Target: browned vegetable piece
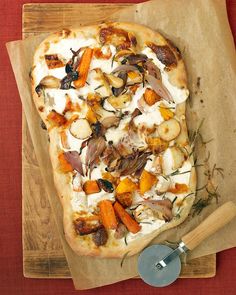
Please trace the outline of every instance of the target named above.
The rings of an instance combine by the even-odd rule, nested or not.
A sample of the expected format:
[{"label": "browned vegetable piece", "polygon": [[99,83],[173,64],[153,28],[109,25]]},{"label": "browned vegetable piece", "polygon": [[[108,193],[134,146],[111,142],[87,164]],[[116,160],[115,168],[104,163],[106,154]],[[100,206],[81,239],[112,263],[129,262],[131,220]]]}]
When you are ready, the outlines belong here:
[{"label": "browned vegetable piece", "polygon": [[86,118],[90,124],[93,124],[97,122],[97,117],[95,113],[90,106],[87,112],[86,117]]},{"label": "browned vegetable piece", "polygon": [[150,149],[154,154],[158,154],[163,151],[167,149],[168,147],[168,142],[165,141],[158,137],[148,137],[147,136],[146,141]]},{"label": "browned vegetable piece", "polygon": [[112,44],[117,47],[118,50],[121,50],[130,48],[132,44],[130,38],[129,40],[128,32],[122,29],[111,27],[113,26],[109,26],[101,29],[99,34],[100,42],[103,44]]},{"label": "browned vegetable piece", "polygon": [[93,49],[92,49],[88,47],[88,48],[85,49],[79,63],[78,67],[77,71],[78,70],[79,75],[78,79],[74,81],[74,84],[76,88],[80,88],[84,86],[86,82],[89,69],[93,54]]},{"label": "browned vegetable piece", "polygon": [[175,187],[174,188],[170,188],[168,191],[174,194],[179,194],[183,193],[188,192],[189,189],[187,185],[185,184],[179,183],[175,183]]},{"label": "browned vegetable piece", "polygon": [[112,203],[110,200],[103,200],[99,202],[100,214],[102,222],[102,223],[106,229],[116,229],[117,227],[118,222],[117,221]]},{"label": "browned vegetable piece", "polygon": [[165,199],[163,200],[147,200],[143,202],[142,203],[150,208],[159,215],[159,218],[163,219],[168,222],[169,221],[173,218],[172,209],[173,205],[171,201],[169,199]]},{"label": "browned vegetable piece", "polygon": [[130,178],[127,177],[122,180],[121,180],[116,189],[116,193],[119,194],[121,194],[129,192],[134,192],[138,188],[137,184],[130,179]]},{"label": "browned vegetable piece", "polygon": [[140,231],[141,227],[125,210],[119,202],[115,202],[114,207],[115,211],[122,222],[127,228],[129,231],[135,234],[136,233],[139,231]]},{"label": "browned vegetable piece", "polygon": [[133,201],[132,194],[131,192],[125,192],[127,193],[118,194],[117,193],[116,198],[119,202],[124,208],[129,207],[132,205],[132,199]]},{"label": "browned vegetable piece", "polygon": [[88,194],[92,194],[100,192],[100,189],[98,185],[97,181],[93,180],[88,180],[84,183],[83,188],[84,192],[88,195]]},{"label": "browned vegetable piece", "polygon": [[119,223],[116,230],[114,234],[114,236],[116,239],[120,239],[124,237],[125,237],[126,233],[127,233],[127,229],[125,225],[121,223]]},{"label": "browned vegetable piece", "polygon": [[120,117],[117,117],[113,115],[114,116],[105,117],[105,118],[101,120],[101,123],[105,128],[116,127],[118,126],[121,119]]},{"label": "browned vegetable piece", "polygon": [[177,60],[174,53],[173,52],[170,47],[171,46],[166,45],[162,45],[162,46],[155,44],[151,42],[148,42],[147,45],[149,47],[153,50],[154,54],[155,52],[157,57],[165,66],[169,67],[172,66],[177,66]]},{"label": "browned vegetable piece", "polygon": [[78,219],[74,221],[74,225],[76,232],[80,235],[87,235],[98,231],[98,230],[101,226],[98,222],[94,223],[83,220],[80,220]]},{"label": "browned vegetable piece", "polygon": [[97,247],[98,245],[98,247],[106,244],[108,239],[108,234],[106,230],[103,226],[102,227],[101,225],[97,231],[93,233],[92,237],[93,241],[94,242]]},{"label": "browned vegetable piece", "polygon": [[45,60],[47,65],[49,69],[59,68],[64,66],[64,63],[59,59],[57,54],[52,54],[48,55],[45,55]]},{"label": "browned vegetable piece", "polygon": [[159,110],[164,120],[168,120],[174,117],[174,113],[164,105],[163,104],[159,106]]},{"label": "browned vegetable piece", "polygon": [[114,190],[113,186],[111,182],[105,179],[98,179],[98,181],[97,181],[100,188],[101,190],[102,188],[105,192],[112,193]]},{"label": "browned vegetable piece", "polygon": [[142,174],[141,174],[139,186],[140,190],[140,192],[142,195],[146,192],[150,190],[152,187],[157,181],[157,180],[156,176],[149,172],[145,170],[143,170]]},{"label": "browned vegetable piece", "polygon": [[110,49],[110,47],[105,48],[107,49],[107,52],[105,53],[104,54],[101,48],[96,48],[92,49],[94,50],[94,56],[98,59],[110,59],[112,55],[112,53]]},{"label": "browned vegetable piece", "polygon": [[60,165],[60,170],[63,172],[68,173],[66,172],[71,172],[73,171],[73,167],[72,166],[67,160],[64,153],[60,153],[58,156],[58,158]]},{"label": "browned vegetable piece", "polygon": [[150,106],[154,105],[155,103],[161,99],[161,97],[153,90],[149,88],[148,87],[145,91],[144,95],[144,99],[146,103]]},{"label": "browned vegetable piece", "polygon": [[148,74],[154,77],[159,80],[161,80],[161,74],[160,70],[151,60],[147,60],[144,65],[144,66],[148,72]]},{"label": "browned vegetable piece", "polygon": [[67,119],[62,115],[58,113],[54,110],[53,110],[48,114],[47,119],[49,122],[52,128],[53,127],[59,127],[63,125],[67,122]]}]

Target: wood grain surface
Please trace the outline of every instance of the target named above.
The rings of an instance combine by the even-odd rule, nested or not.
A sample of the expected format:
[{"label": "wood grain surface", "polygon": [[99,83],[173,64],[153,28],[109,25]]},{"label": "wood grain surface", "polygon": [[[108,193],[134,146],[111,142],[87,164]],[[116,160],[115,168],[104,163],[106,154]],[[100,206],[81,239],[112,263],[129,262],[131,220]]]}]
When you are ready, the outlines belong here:
[{"label": "wood grain surface", "polygon": [[[24,276],[31,278],[70,278],[70,272],[62,248],[59,238],[55,222],[53,218],[47,195],[44,189],[43,181],[40,172],[24,114],[23,113],[22,128],[22,205],[23,213],[22,217],[23,247],[23,258]],[[79,16],[79,24],[82,25],[98,23],[106,19],[108,15],[132,4],[25,4],[23,7],[23,24],[22,28],[23,38],[34,35],[47,32],[55,31],[59,29],[78,24],[78,14]],[[181,278],[199,278],[214,277],[216,270],[216,255],[213,254],[192,260],[182,265]]]}]

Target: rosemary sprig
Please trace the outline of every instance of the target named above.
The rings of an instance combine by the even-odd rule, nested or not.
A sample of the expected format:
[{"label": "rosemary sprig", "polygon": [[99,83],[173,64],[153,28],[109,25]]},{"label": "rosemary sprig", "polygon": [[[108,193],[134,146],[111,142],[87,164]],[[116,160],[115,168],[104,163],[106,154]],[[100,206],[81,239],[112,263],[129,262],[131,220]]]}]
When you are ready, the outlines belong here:
[{"label": "rosemary sprig", "polygon": [[215,199],[217,204],[220,197],[220,195],[217,191],[218,187],[214,188],[213,192],[212,190],[211,192],[206,186],[206,191],[208,195],[207,196],[206,198],[200,198],[193,206],[193,212],[192,216],[199,215],[205,207],[206,207],[211,204],[212,200]]},{"label": "rosemary sprig", "polygon": [[215,171],[219,173],[224,180],[224,169],[220,167],[217,167],[215,163],[212,169],[212,170],[211,174],[213,178],[214,176]]},{"label": "rosemary sprig", "polygon": [[190,193],[188,194],[183,198],[182,202],[188,197],[192,195],[194,195],[194,193]]},{"label": "rosemary sprig", "polygon": [[199,191],[200,191],[206,188],[207,186],[207,184],[205,184],[205,185],[199,188],[196,188],[196,192]]},{"label": "rosemary sprig", "polygon": [[159,108],[166,109],[175,109],[175,107],[167,107],[159,106]]},{"label": "rosemary sprig", "polygon": [[170,176],[180,175],[185,174],[191,172],[191,170],[186,171],[182,172],[178,171],[180,170],[178,169],[176,170],[168,175],[167,174],[168,178]]},{"label": "rosemary sprig", "polygon": [[142,221],[138,223],[141,224],[154,224],[151,222],[146,221],[148,222]]},{"label": "rosemary sprig", "polygon": [[190,146],[192,147],[194,146],[196,141],[200,134],[200,130],[204,122],[205,118],[203,118],[199,125],[197,129],[191,133],[189,135]]},{"label": "rosemary sprig", "polygon": [[127,247],[128,244],[127,239],[127,232],[124,237],[124,241]]},{"label": "rosemary sprig", "polygon": [[126,252],[122,258],[120,265],[121,269],[123,266],[124,262],[130,251]]},{"label": "rosemary sprig", "polygon": [[103,87],[103,85],[100,85],[98,86],[94,89],[95,91]]},{"label": "rosemary sprig", "polygon": [[173,205],[177,199],[177,197],[176,195],[172,202]]},{"label": "rosemary sprig", "polygon": [[111,68],[113,68],[114,61],[115,57],[115,54],[114,54],[111,61]]}]

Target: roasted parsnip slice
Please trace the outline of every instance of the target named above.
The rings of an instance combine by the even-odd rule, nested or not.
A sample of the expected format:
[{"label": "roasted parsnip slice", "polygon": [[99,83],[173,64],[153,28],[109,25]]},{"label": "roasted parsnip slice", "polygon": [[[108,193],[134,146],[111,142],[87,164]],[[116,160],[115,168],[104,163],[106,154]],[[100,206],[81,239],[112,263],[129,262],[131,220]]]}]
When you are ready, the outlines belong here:
[{"label": "roasted parsnip slice", "polygon": [[87,120],[85,119],[78,119],[74,121],[73,121],[70,127],[70,131],[73,136],[79,139],[84,139],[88,137],[92,134],[92,129],[91,129],[89,124]]},{"label": "roasted parsnip slice", "polygon": [[159,135],[162,139],[166,141],[170,141],[176,138],[179,134],[181,129],[180,126],[179,122],[175,119],[172,118],[172,119],[162,122],[158,127],[158,131]]}]

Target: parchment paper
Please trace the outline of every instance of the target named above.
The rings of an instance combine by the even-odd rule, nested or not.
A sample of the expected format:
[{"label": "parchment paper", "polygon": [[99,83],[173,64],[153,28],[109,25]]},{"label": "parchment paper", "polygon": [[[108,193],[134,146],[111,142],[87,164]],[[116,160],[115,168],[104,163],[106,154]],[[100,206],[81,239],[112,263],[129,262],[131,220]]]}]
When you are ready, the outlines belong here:
[{"label": "parchment paper", "polygon": [[[224,168],[224,179],[216,178],[221,196],[218,205],[214,202],[193,218],[191,214],[187,221],[177,228],[167,231],[154,240],[153,243],[162,242],[166,240],[173,241],[178,241],[181,236],[193,228],[219,205],[228,200],[236,201],[236,159],[235,155],[236,147],[236,101],[235,97],[236,89],[236,62],[234,44],[227,18],[225,2],[218,0],[158,0],[135,5],[121,11],[110,18],[112,20],[131,21],[146,25],[159,31],[172,40],[181,50],[187,67],[191,94],[192,108],[188,107],[188,124],[190,129],[196,128],[203,117],[206,119],[201,130],[205,139],[214,138],[206,147],[210,152],[210,163]],[[87,289],[110,284],[133,277],[137,275],[137,255],[126,259],[121,269],[120,259],[103,259],[77,256],[65,242],[62,223],[62,209],[54,187],[50,161],[48,154],[47,133],[40,128],[40,120],[31,98],[31,94],[29,74],[32,63],[32,58],[36,47],[46,36],[41,36],[30,38],[24,41],[16,41],[8,43],[7,47],[15,76],[38,162],[40,166],[45,185],[55,217],[68,263],[76,289]],[[207,240],[190,254],[190,259],[213,253],[236,246],[236,219],[226,227]],[[199,179],[198,188],[205,182],[202,171],[198,170]],[[200,85],[197,86],[198,77],[200,77]]]}]

